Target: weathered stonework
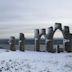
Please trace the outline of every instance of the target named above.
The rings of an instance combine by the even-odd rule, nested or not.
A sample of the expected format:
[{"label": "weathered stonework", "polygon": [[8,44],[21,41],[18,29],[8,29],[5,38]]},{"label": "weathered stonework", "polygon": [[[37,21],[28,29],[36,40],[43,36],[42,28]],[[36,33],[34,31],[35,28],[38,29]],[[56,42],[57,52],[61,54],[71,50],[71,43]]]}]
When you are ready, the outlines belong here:
[{"label": "weathered stonework", "polygon": [[25,43],[25,38],[23,33],[20,33],[19,42],[19,47],[20,51],[24,51],[25,49],[24,45]]},{"label": "weathered stonework", "polygon": [[15,41],[15,37],[13,36],[11,36],[9,40],[10,50],[12,51],[16,51]]},{"label": "weathered stonework", "polygon": [[[36,51],[40,51],[40,39],[43,34],[45,38],[45,42],[46,50],[49,52],[55,52],[55,50],[53,48],[53,36],[57,29],[59,29],[62,33],[64,37],[63,43],[65,51],[70,52],[72,52],[72,35],[69,30],[69,27],[68,26],[64,26],[64,29],[62,29],[62,27],[61,23],[55,23],[55,28],[53,30],[53,27],[49,27],[48,30],[47,34],[46,35],[46,31],[47,30],[43,29],[41,31],[40,33],[38,28],[37,30],[36,28],[35,33],[35,47]],[[62,51],[59,47],[58,45],[58,52]]]}]

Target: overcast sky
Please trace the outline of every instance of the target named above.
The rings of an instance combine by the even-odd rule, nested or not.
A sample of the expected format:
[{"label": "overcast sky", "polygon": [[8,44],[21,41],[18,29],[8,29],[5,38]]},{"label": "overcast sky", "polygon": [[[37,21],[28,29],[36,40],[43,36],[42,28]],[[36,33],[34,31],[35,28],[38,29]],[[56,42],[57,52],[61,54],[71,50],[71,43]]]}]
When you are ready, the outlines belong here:
[{"label": "overcast sky", "polygon": [[50,26],[54,26],[54,23],[57,22],[61,22],[64,27],[64,25],[68,25],[70,26],[70,30],[72,33],[71,28],[72,30],[72,0],[0,0],[0,38],[8,38],[12,35],[13,36],[18,37],[20,32],[23,32],[24,33],[26,37],[32,37],[34,33],[34,29],[38,28],[42,29],[40,28],[46,28],[46,29]]}]

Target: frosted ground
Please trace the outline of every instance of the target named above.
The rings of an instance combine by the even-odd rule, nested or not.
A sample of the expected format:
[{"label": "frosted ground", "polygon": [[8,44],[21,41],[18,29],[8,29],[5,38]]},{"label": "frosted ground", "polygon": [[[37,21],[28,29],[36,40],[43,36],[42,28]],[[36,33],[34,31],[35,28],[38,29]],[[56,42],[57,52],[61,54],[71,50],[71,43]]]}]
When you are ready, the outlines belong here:
[{"label": "frosted ground", "polygon": [[5,52],[8,50],[0,50],[0,72],[72,72],[72,53],[61,53],[57,54],[59,53],[55,53],[41,52],[37,52],[31,51],[19,52],[21,51],[11,52],[13,51]]}]

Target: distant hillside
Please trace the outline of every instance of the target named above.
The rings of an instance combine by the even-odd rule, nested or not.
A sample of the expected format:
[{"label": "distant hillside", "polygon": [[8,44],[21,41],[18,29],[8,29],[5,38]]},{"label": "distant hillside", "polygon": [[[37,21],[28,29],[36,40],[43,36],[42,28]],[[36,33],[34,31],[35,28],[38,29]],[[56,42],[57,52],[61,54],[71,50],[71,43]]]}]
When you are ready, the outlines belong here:
[{"label": "distant hillside", "polygon": [[[28,39],[25,39],[25,44],[34,44],[34,39],[32,38]],[[63,39],[54,39],[54,44],[62,44],[63,43]],[[0,39],[0,44],[8,44],[9,39]],[[41,39],[40,42],[40,44],[45,44],[45,40],[43,39]],[[16,39],[16,43],[17,45],[19,40],[17,39]]]}]

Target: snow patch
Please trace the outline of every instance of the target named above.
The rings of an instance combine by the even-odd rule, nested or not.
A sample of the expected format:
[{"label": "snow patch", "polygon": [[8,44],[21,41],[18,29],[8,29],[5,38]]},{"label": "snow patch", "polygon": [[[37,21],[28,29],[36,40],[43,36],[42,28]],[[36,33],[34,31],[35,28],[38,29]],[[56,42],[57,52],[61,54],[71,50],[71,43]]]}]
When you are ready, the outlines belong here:
[{"label": "snow patch", "polygon": [[4,52],[0,53],[0,72],[72,72],[72,53],[55,53],[41,52],[28,51],[22,52],[18,51],[12,52],[14,51],[10,51],[8,52]]}]

